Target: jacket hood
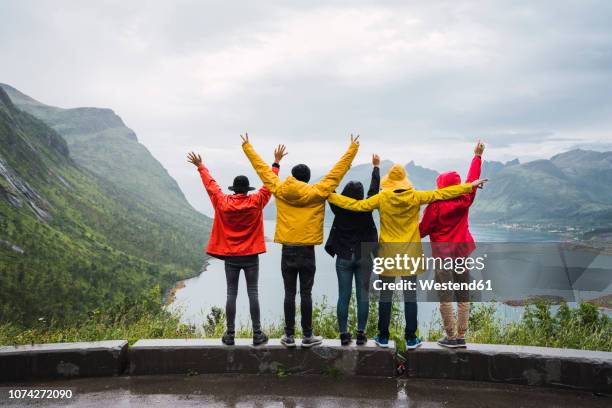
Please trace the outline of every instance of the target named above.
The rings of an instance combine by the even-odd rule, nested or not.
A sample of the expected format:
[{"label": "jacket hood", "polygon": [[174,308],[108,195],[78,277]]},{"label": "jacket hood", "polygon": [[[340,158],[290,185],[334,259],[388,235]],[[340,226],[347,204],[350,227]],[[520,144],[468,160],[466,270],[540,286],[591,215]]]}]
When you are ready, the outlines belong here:
[{"label": "jacket hood", "polygon": [[413,187],[407,176],[406,171],[404,167],[398,164],[394,164],[390,169],[386,175],[382,178],[381,182],[381,186],[383,190],[396,190],[400,189],[405,190],[412,189]]},{"label": "jacket hood", "polygon": [[437,189],[443,188],[454,185],[458,185],[461,184],[461,178],[458,173],[454,171],[446,172],[440,174],[437,178]]},{"label": "jacket hood", "polygon": [[364,199],[364,188],[362,183],[358,181],[349,181],[340,194],[358,200]]},{"label": "jacket hood", "polygon": [[292,176],[288,176],[285,180],[279,187],[276,193],[277,196],[283,200],[295,206],[302,206],[308,204],[310,200],[309,193],[312,187],[307,183],[298,180]]}]

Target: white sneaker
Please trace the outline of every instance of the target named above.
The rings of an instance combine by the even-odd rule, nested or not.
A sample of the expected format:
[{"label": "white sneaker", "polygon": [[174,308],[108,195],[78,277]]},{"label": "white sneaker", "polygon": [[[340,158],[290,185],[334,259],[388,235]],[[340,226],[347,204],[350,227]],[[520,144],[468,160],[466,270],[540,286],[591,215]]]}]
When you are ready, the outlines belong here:
[{"label": "white sneaker", "polygon": [[311,336],[303,338],[301,343],[301,347],[306,348],[310,348],[310,347],[322,344],[323,338],[320,336],[312,336],[311,334]]}]

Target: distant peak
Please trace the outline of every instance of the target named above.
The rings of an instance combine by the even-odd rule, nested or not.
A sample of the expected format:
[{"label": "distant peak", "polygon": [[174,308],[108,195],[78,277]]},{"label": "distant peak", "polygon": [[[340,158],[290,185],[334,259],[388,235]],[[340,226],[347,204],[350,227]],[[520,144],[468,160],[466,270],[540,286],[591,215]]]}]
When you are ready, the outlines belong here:
[{"label": "distant peak", "polygon": [[508,161],[505,164],[505,166],[509,166],[518,165],[520,164],[520,162],[518,158],[515,158],[515,159]]},{"label": "distant peak", "polygon": [[44,104],[23,93],[17,89],[8,84],[0,83],[0,88],[4,90],[11,100],[13,104],[19,106],[19,105],[42,106],[48,106]]}]

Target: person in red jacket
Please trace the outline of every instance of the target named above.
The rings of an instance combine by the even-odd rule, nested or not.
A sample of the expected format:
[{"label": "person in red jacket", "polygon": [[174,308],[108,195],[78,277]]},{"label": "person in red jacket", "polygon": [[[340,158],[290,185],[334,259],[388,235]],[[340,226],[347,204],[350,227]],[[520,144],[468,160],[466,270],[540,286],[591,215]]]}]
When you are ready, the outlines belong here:
[{"label": "person in red jacket", "polygon": [[[419,226],[421,237],[429,235],[434,257],[446,258],[450,257],[455,258],[468,257],[475,248],[474,240],[470,232],[468,221],[470,207],[475,200],[476,189],[471,193],[465,194],[457,198],[445,201],[438,201],[428,205],[425,210]],[[469,304],[469,291],[439,291],[440,307],[446,337],[438,341],[441,346],[453,348],[460,347],[466,347],[465,337],[468,327],[470,302]],[[481,170],[482,156],[485,146],[479,141],[474,150],[474,155],[465,182],[471,182],[480,178]],[[436,281],[441,282],[469,282],[469,275],[467,271],[461,273],[452,270],[438,269],[436,273]],[[442,188],[462,183],[458,172],[452,171],[440,174],[437,179],[437,188]],[[452,302],[455,297],[457,301],[457,319],[455,320]]]},{"label": "person in red jacket", "polygon": [[[270,199],[272,193],[264,186],[255,194],[247,194],[255,188],[250,187],[248,177],[241,175],[235,177],[233,184],[229,188],[234,194],[225,194],[203,164],[201,156],[192,152],[188,154],[188,162],[196,165],[215,212],[212,230],[206,252],[210,255],[224,260],[227,285],[226,316],[227,329],[221,340],[226,345],[234,345],[236,304],[240,271],[244,270],[246,280],[253,331],[253,346],[264,344],[268,341],[268,336],[261,330],[260,311],[258,297],[259,254],[266,252],[263,225],[263,209]],[[278,175],[280,161],[286,154],[284,145],[279,145],[274,153],[275,161],[271,168]]]}]

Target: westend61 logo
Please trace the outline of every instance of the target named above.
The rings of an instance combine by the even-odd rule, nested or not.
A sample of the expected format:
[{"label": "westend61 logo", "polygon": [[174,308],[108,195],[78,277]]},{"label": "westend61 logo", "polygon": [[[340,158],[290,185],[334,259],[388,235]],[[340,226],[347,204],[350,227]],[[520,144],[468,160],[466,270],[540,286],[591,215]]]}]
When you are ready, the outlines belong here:
[{"label": "westend61 logo", "polygon": [[[421,255],[417,257],[406,254],[396,254],[395,256],[385,257],[374,257],[372,269],[375,274],[384,276],[386,271],[390,276],[403,277],[418,275],[427,270],[444,271],[450,272],[449,279],[445,281],[438,279],[428,279],[418,280],[420,290],[434,291],[461,290],[492,290],[491,280],[475,280],[453,279],[453,275],[468,275],[470,271],[484,271],[486,254],[476,257],[445,257]],[[402,279],[398,282],[378,279],[371,284],[376,291],[389,290],[417,290],[417,280],[409,279]]]}]

